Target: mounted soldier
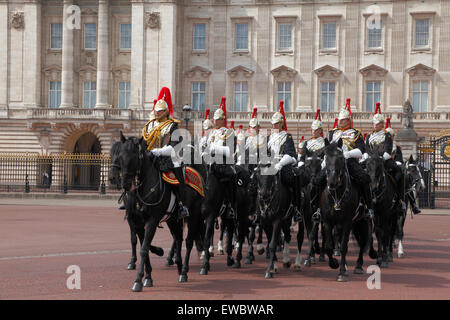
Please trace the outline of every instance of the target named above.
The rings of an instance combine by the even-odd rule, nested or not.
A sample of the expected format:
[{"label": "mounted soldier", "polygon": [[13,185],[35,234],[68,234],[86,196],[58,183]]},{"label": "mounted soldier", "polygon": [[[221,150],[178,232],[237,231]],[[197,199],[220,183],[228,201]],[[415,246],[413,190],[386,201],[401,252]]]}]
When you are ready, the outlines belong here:
[{"label": "mounted soldier", "polygon": [[[400,167],[404,165],[403,156],[401,148],[401,146],[396,143],[395,140],[395,132],[393,128],[391,126],[390,118],[386,118],[386,122],[385,131],[391,135],[393,142],[393,147],[391,155],[396,164]],[[414,214],[418,214],[422,212],[421,211],[418,207],[416,203],[416,199],[413,191],[411,189],[404,193],[411,206],[412,210]]]},{"label": "mounted soldier", "polygon": [[269,136],[267,144],[268,152],[275,161],[276,163],[274,167],[277,173],[281,171],[281,177],[282,183],[292,187],[291,191],[293,200],[291,205],[294,209],[294,216],[295,220],[299,221],[303,219],[302,215],[299,209],[301,205],[300,200],[300,189],[299,180],[293,169],[293,164],[295,164],[297,155],[294,142],[293,141],[292,135],[287,132],[287,127],[285,114],[283,106],[284,106],[284,102],[280,100],[279,111],[273,114],[271,122],[272,126],[271,135]]},{"label": "mounted soldier", "polygon": [[183,203],[183,195],[186,187],[184,177],[182,170],[181,160],[177,156],[174,147],[183,140],[181,136],[177,139],[172,139],[173,132],[178,129],[178,125],[181,121],[173,118],[173,108],[170,90],[166,87],[163,87],[158,95],[158,99],[154,105],[154,116],[146,124],[142,130],[142,135],[147,144],[147,150],[155,156],[159,158],[159,169],[164,172],[173,171],[179,184],[171,184],[172,190],[176,197],[179,211],[178,216],[180,219],[188,217],[189,213],[187,208]]},{"label": "mounted soldier", "polygon": [[205,116],[205,118],[202,124],[202,129],[203,129],[202,133],[202,137],[200,140],[199,146],[200,150],[200,154],[204,151],[207,145],[207,141],[209,136],[211,132],[214,127],[214,125],[210,119],[210,109],[206,109]]},{"label": "mounted soldier", "polygon": [[226,187],[222,190],[225,192],[229,208],[228,213],[230,217],[235,217],[236,205],[236,172],[234,163],[234,151],[236,148],[236,138],[234,130],[227,128],[226,103],[226,98],[222,97],[221,103],[218,109],[214,113],[214,127],[207,140],[207,147],[205,151],[207,153],[211,156],[211,163],[214,173]]},{"label": "mounted soldier", "polygon": [[[335,119],[335,123],[332,130],[329,133],[328,140],[332,143],[337,143],[342,139],[342,149],[344,157],[346,160],[348,171],[351,177],[358,185],[362,193],[362,197],[368,210],[365,213],[365,217],[371,219],[374,213],[369,184],[370,182],[370,176],[363,170],[358,161],[362,156],[365,147],[361,131],[357,129],[353,128],[353,121],[350,106],[350,99],[347,99],[346,106],[342,108],[337,119]],[[312,180],[314,185],[319,188],[320,192],[319,195],[324,189],[326,185],[325,159],[322,165],[322,171],[316,178]],[[320,205],[314,214],[314,218],[316,219],[320,218]]]},{"label": "mounted soldier", "polygon": [[[381,114],[380,103],[378,101],[373,118],[373,132],[367,135],[365,144],[367,150],[379,150],[383,152],[384,166],[387,171],[391,174],[396,182],[398,195],[400,199],[402,210],[406,210],[406,206],[404,200],[405,187],[404,184],[404,175],[401,167],[392,159],[393,145],[393,139],[390,133],[385,128],[385,120],[383,115]],[[363,156],[363,160],[368,159],[368,155],[366,152]]]}]

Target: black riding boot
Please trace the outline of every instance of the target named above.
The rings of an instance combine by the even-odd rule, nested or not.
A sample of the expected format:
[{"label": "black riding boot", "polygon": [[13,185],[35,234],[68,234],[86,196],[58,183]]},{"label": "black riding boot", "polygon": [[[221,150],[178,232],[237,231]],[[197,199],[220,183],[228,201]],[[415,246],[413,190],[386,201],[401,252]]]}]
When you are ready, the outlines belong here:
[{"label": "black riding boot", "polygon": [[370,188],[369,184],[362,184],[361,186],[362,188],[364,201],[368,210],[366,211],[365,212],[365,218],[370,219],[372,219],[374,216],[373,204],[371,194]]},{"label": "black riding boot", "polygon": [[414,193],[411,191],[406,194],[410,204],[413,212],[414,214],[418,214],[422,212],[421,211],[418,207],[416,203],[416,198],[415,200]]},{"label": "black riding boot", "polygon": [[400,167],[396,166],[395,168],[394,166],[394,178],[396,182],[397,186],[397,193],[399,197],[399,201],[401,206],[402,213],[406,211],[405,194],[405,187],[404,176],[402,172]]},{"label": "black riding boot", "polygon": [[303,220],[303,215],[301,211],[300,212],[301,206],[301,200],[299,176],[295,176],[295,183],[293,193],[293,203],[295,207],[294,208],[294,221],[297,222],[302,222]]},{"label": "black riding boot", "polygon": [[182,191],[183,193],[186,187],[182,170],[183,170],[181,166],[180,167],[174,168],[173,171],[177,179],[180,183],[179,185],[173,185],[173,190],[176,197],[179,210],[178,213],[178,218],[181,219],[189,217],[189,212],[187,207],[183,204],[182,199]]}]

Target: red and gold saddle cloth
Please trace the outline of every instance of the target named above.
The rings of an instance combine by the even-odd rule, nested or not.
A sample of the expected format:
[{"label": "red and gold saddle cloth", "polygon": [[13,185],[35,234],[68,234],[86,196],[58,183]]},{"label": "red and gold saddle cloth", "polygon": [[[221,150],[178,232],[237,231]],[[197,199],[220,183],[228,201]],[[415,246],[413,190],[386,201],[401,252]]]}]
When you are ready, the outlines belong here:
[{"label": "red and gold saddle cloth", "polygon": [[[202,179],[200,175],[197,171],[192,168],[186,165],[185,170],[185,183],[200,194],[203,197],[205,197]],[[180,184],[172,170],[168,173],[162,172],[162,177],[164,181],[170,184],[176,185]]]}]

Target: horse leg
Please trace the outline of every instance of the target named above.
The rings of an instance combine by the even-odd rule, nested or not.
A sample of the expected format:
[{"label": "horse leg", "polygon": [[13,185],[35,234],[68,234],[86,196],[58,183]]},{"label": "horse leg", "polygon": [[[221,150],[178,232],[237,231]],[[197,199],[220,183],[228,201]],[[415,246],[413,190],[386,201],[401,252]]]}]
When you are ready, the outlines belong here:
[{"label": "horse leg", "polygon": [[248,253],[245,259],[244,263],[247,264],[252,264],[252,263],[255,259],[254,253],[253,252],[254,250],[253,243],[255,239],[255,234],[256,228],[253,224],[250,228],[250,231],[248,237]]},{"label": "horse leg", "polygon": [[234,263],[234,259],[232,258],[233,248],[234,226],[234,221],[231,219],[223,219],[224,222],[227,235],[226,251],[227,255],[227,266],[232,266]]},{"label": "horse leg", "polygon": [[223,239],[225,231],[226,228],[224,219],[222,218],[221,217],[220,228],[220,233],[218,245],[218,254],[220,255],[224,255],[223,243]]},{"label": "horse leg", "polygon": [[190,257],[194,242],[200,231],[200,227],[201,223],[198,218],[194,221],[195,217],[191,217],[188,221],[188,233],[186,239],[186,250],[185,257],[181,274],[179,277],[179,282],[187,282],[188,280],[189,265]]},{"label": "horse leg", "polygon": [[210,270],[210,253],[208,249],[213,240],[212,237],[214,231],[213,226],[214,228],[214,218],[213,216],[209,216],[206,221],[206,225],[204,241],[205,256],[202,268],[201,267],[200,274],[203,275],[207,275],[209,270]]},{"label": "horse leg", "polygon": [[318,222],[313,222],[311,221],[306,224],[308,239],[308,248],[307,257],[304,263],[305,266],[310,267],[312,263],[312,259],[314,256],[314,239],[317,234],[316,228],[317,230],[318,228]]},{"label": "horse leg", "polygon": [[126,269],[129,270],[135,270],[136,268],[137,254],[136,250],[137,244],[137,236],[134,224],[129,220],[127,218],[130,229],[131,242],[132,254],[131,259]]},{"label": "horse leg", "polygon": [[338,276],[337,281],[342,282],[346,282],[348,281],[348,277],[346,260],[346,256],[348,249],[348,244],[351,227],[351,222],[342,227],[342,234],[340,237],[341,240],[340,245],[341,256],[340,271]]},{"label": "horse leg", "polygon": [[297,254],[294,266],[294,271],[301,271],[301,248],[303,243],[304,237],[304,231],[305,227],[304,218],[303,221],[302,221],[298,223],[297,242]]},{"label": "horse leg", "polygon": [[364,273],[363,268],[363,255],[366,247],[369,243],[369,233],[368,231],[370,222],[364,219],[358,221],[354,223],[352,227],[353,233],[358,243],[359,247],[360,248],[356,266],[354,270],[355,275],[356,274],[362,274]]},{"label": "horse leg", "polygon": [[182,253],[183,229],[183,223],[184,222],[173,219],[168,219],[167,223],[170,229],[173,230],[173,234],[175,242],[176,247],[175,252],[175,262],[177,266],[177,270],[180,277],[182,270]]},{"label": "horse leg", "polygon": [[398,249],[397,254],[398,258],[401,258],[405,255],[403,245],[402,243],[404,235],[404,231],[405,215],[401,214],[398,219],[398,223],[397,224],[398,228],[397,232],[398,242]]},{"label": "horse leg", "polygon": [[325,262],[325,234],[323,224],[323,222],[320,222],[321,229],[320,231],[322,239],[322,244],[320,249],[319,262]]},{"label": "horse leg", "polygon": [[339,263],[333,256],[332,231],[331,227],[327,223],[323,223],[324,240],[325,244],[324,250],[326,255],[328,256],[329,264],[330,268],[335,269],[339,268]]},{"label": "horse leg", "polygon": [[265,277],[266,279],[273,278],[273,273],[276,273],[276,268],[275,264],[276,256],[276,251],[280,235],[281,228],[280,223],[282,222],[278,219],[273,222],[273,224],[271,238],[269,245],[269,262],[268,266],[266,270]]},{"label": "horse leg", "polygon": [[[137,277],[132,287],[132,291],[137,292],[141,292],[143,287],[144,286],[149,287],[153,287],[153,282],[151,276],[151,272],[152,270],[149,257],[149,247],[152,240],[155,234],[158,223],[155,217],[151,217],[145,224],[145,231],[144,240],[140,252],[141,260],[137,274]],[[147,275],[143,284],[142,280],[144,276],[144,266],[146,266]]]},{"label": "horse leg", "polygon": [[[176,248],[176,242],[173,238],[171,248],[169,252],[168,257],[166,259],[166,266],[170,266],[174,265],[174,261],[173,258],[175,254]],[[172,235],[173,237],[173,234]]]},{"label": "horse leg", "polygon": [[[261,224],[260,223],[258,230],[257,247],[257,251],[258,255],[260,255],[264,254],[265,250],[263,244],[262,245],[263,235],[263,228]],[[256,228],[255,231],[256,233]]]},{"label": "horse leg", "polygon": [[290,220],[283,221],[281,224],[284,235],[283,258],[283,267],[286,268],[290,268],[291,264],[290,257],[290,251],[291,231],[290,229],[291,225],[292,219],[288,219]]},{"label": "horse leg", "polygon": [[341,255],[340,248],[340,239],[341,241],[339,234],[340,236],[341,231],[338,226],[335,226],[332,231],[333,236],[334,250],[334,256],[339,256]]}]

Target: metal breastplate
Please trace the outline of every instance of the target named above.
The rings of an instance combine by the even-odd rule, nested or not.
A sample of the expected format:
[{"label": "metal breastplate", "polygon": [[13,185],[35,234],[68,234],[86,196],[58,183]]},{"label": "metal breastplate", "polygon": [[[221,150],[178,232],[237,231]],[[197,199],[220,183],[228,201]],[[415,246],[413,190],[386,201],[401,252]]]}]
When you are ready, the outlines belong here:
[{"label": "metal breastplate", "polygon": [[342,148],[344,152],[347,151],[353,150],[356,146],[356,144],[355,144],[358,132],[354,129],[351,128],[344,131],[339,130],[335,130],[332,137],[332,143],[336,143],[341,139],[343,140],[343,144]]},{"label": "metal breastplate", "polygon": [[276,156],[280,157],[280,150],[282,145],[286,142],[287,134],[285,131],[281,131],[283,132],[275,133],[271,134],[269,139],[268,146],[272,156]]},{"label": "metal breastplate", "polygon": [[[170,137],[169,137],[171,129],[174,124],[173,123],[169,125],[167,125],[161,129],[160,134],[161,147],[167,145],[170,141]],[[162,124],[162,122],[154,121],[153,121],[149,123],[147,127],[147,133],[151,133],[154,130],[160,125]],[[153,148],[158,147],[156,144]]]},{"label": "metal breastplate", "polygon": [[376,146],[384,143],[385,139],[385,132],[381,130],[381,131],[372,133],[369,138],[369,144],[372,148]]},{"label": "metal breastplate", "polygon": [[231,136],[233,132],[225,127],[221,127],[223,128],[216,129],[211,133],[207,141],[208,141],[207,145],[209,146],[211,145],[222,146],[226,145],[226,140]]},{"label": "metal breastplate", "polygon": [[322,152],[325,147],[325,139],[322,137],[318,137],[320,138],[312,139],[308,140],[306,146],[307,150],[312,153],[314,152],[318,153]]}]

